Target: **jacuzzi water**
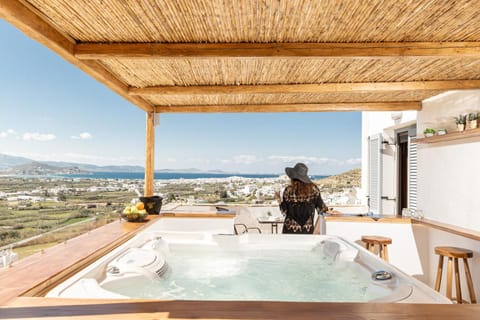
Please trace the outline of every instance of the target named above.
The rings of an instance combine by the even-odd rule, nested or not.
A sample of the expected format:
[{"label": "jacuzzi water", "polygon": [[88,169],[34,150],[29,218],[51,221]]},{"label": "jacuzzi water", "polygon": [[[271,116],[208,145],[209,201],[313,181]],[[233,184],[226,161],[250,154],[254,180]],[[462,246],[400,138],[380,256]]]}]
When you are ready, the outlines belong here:
[{"label": "jacuzzi water", "polygon": [[[153,226],[103,257],[49,292],[48,297],[79,298],[127,298],[185,300],[211,300],[329,302],[399,302],[450,303],[447,299],[420,282],[381,260],[359,246],[337,237],[321,235],[269,235],[265,234],[219,235],[208,232],[163,230],[165,226],[179,230],[185,229],[175,225],[175,220]],[[372,275],[378,271],[386,271],[391,279],[373,279]],[[183,218],[182,223],[193,223]]]},{"label": "jacuzzi water", "polygon": [[102,287],[107,290],[130,297],[139,298],[194,300],[262,300],[285,301],[367,301],[376,299],[386,294],[387,290],[368,290],[371,283],[370,274],[365,268],[352,268],[336,265],[333,257],[326,256],[322,251],[290,250],[273,249],[263,250],[196,250],[194,246],[189,248],[172,248],[167,256],[169,270],[159,280],[152,280],[142,276],[106,283]]}]

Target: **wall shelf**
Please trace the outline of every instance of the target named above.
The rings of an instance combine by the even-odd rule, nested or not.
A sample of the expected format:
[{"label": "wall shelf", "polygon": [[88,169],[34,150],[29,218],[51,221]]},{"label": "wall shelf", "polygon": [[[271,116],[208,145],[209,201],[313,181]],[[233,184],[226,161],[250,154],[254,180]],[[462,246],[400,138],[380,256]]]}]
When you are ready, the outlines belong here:
[{"label": "wall shelf", "polygon": [[423,138],[419,138],[415,139],[415,142],[419,144],[429,144],[445,142],[466,139],[476,137],[480,137],[480,128],[475,128],[477,129],[468,129],[462,132],[454,132],[448,133],[444,135],[437,135],[430,137]]}]

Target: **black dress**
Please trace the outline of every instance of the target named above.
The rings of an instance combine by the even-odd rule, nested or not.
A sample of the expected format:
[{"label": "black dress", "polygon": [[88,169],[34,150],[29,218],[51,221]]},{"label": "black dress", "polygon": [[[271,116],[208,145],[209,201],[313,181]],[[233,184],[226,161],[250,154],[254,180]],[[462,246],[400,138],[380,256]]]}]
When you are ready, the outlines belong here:
[{"label": "black dress", "polygon": [[303,196],[301,196],[294,194],[292,186],[287,186],[283,194],[283,198],[280,204],[280,209],[285,218],[282,233],[313,234],[314,228],[314,222],[315,210],[318,210],[319,214],[327,210],[327,208],[322,199],[320,191],[315,185],[310,194]]}]

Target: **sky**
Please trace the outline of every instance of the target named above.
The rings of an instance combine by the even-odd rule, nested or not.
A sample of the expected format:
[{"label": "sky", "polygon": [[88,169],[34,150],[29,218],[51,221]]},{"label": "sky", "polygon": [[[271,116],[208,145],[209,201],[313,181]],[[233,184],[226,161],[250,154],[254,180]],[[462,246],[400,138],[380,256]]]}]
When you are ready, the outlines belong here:
[{"label": "sky", "polygon": [[[4,44],[0,53],[0,153],[25,157],[40,161],[62,161],[104,165],[145,165],[145,112],[63,59],[47,48],[32,40],[0,18],[0,41]],[[160,114],[160,123],[155,129],[155,169],[183,169],[218,170],[241,173],[283,173],[285,167],[293,167],[298,161],[307,164],[311,175],[336,174],[361,166],[361,112],[339,112],[335,113],[244,113],[222,114]]]}]

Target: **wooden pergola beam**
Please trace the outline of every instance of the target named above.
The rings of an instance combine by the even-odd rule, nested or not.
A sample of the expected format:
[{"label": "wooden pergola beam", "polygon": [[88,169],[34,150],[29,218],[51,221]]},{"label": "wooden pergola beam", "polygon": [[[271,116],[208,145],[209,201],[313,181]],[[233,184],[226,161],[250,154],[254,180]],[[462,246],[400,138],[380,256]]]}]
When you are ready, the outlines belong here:
[{"label": "wooden pergola beam", "polygon": [[52,50],[65,60],[71,63],[129,101],[140,108],[148,112],[153,110],[153,105],[140,97],[128,95],[128,86],[119,80],[113,75],[100,63],[96,61],[82,61],[74,56],[75,41],[66,35],[62,33],[44,19],[42,15],[34,8],[23,1],[14,0],[0,1],[0,17],[1,17],[23,32],[27,36],[31,38]]},{"label": "wooden pergola beam", "polygon": [[145,157],[145,169],[144,182],[145,180],[144,195],[145,197],[149,197],[153,196],[154,190],[154,178],[155,146],[155,114],[152,112],[146,112],[146,143],[145,148],[146,152]]},{"label": "wooden pergola beam", "polygon": [[246,105],[211,105],[199,106],[187,105],[165,106],[155,106],[156,113],[252,113],[275,112],[330,112],[353,111],[393,111],[416,110],[421,110],[422,107],[421,102],[406,101],[408,102],[374,102],[352,103],[328,103],[306,104],[292,104]]},{"label": "wooden pergola beam", "polygon": [[264,85],[239,85],[217,86],[159,86],[140,88],[129,88],[129,95],[153,96],[160,95],[217,95],[240,94],[273,94],[296,93],[319,93],[342,92],[358,92],[356,93],[371,92],[406,91],[427,90],[450,90],[473,89],[480,89],[480,80],[450,80],[446,81],[425,81],[403,82],[378,82],[356,83],[333,83],[311,84],[286,84]]},{"label": "wooden pergola beam", "polygon": [[260,44],[254,43],[224,43],[220,44],[190,43],[175,44],[155,43],[80,43],[75,45],[74,52],[75,56],[80,59],[125,58],[143,58],[148,57],[177,58],[181,57],[228,58],[284,58],[288,57],[311,58],[371,58],[394,57],[480,57],[480,42],[408,42],[398,43],[273,43]]}]

